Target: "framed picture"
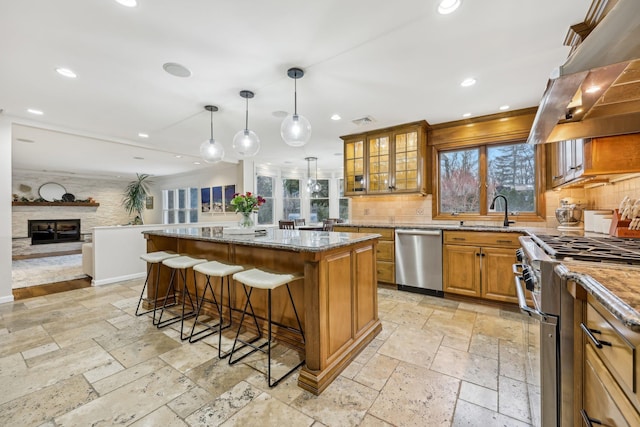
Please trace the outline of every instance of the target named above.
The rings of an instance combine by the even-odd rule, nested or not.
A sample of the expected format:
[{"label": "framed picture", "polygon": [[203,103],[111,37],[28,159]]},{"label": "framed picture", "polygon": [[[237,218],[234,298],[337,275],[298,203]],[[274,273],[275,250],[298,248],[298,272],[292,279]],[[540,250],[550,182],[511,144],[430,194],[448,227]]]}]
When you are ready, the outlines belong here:
[{"label": "framed picture", "polygon": [[201,188],[201,212],[206,213],[211,211],[211,188],[206,187],[208,188]]},{"label": "framed picture", "polygon": [[223,206],[223,186],[212,187],[212,200],[211,211],[215,213],[224,213]]},{"label": "framed picture", "polygon": [[152,196],[147,196],[145,202],[145,208],[148,209],[153,209],[154,205],[154,197]]},{"label": "framed picture", "polygon": [[235,193],[235,185],[226,185],[225,187],[224,185],[225,208],[225,212],[234,212],[234,207],[230,204],[233,197]]}]

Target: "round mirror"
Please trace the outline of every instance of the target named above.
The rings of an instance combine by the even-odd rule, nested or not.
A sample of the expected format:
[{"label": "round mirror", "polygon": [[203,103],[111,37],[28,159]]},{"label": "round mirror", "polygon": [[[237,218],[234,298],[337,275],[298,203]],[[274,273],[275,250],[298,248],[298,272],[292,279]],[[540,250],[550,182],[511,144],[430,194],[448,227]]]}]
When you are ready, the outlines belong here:
[{"label": "round mirror", "polygon": [[65,188],[61,185],[57,183],[49,182],[40,186],[39,191],[39,196],[43,199],[50,202],[62,200],[62,196],[67,192]]}]

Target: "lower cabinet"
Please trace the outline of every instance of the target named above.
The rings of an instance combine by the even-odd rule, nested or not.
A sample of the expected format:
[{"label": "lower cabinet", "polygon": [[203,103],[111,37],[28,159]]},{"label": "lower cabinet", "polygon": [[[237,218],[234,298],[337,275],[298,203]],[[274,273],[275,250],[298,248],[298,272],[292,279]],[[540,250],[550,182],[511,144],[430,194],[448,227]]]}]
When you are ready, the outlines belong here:
[{"label": "lower cabinet", "polygon": [[638,391],[638,376],[640,341],[640,334],[631,331],[611,315],[602,305],[589,295],[587,299],[583,322],[580,326],[579,336],[576,332],[576,339],[582,336],[584,341],[582,391],[582,405],[576,417],[586,424],[612,426],[640,426],[640,403]]},{"label": "lower cabinet", "polygon": [[378,282],[382,282],[391,284],[395,284],[395,249],[394,242],[395,228],[389,228],[359,227],[352,226],[334,225],[333,231],[340,232],[356,232],[374,234],[380,234],[381,236],[377,245],[376,262],[377,278]]},{"label": "lower cabinet", "polygon": [[443,241],[443,288],[444,292],[493,300],[512,303],[518,303],[513,278],[512,266],[516,261],[515,252],[520,246],[518,238],[521,234],[514,232],[445,231]]}]

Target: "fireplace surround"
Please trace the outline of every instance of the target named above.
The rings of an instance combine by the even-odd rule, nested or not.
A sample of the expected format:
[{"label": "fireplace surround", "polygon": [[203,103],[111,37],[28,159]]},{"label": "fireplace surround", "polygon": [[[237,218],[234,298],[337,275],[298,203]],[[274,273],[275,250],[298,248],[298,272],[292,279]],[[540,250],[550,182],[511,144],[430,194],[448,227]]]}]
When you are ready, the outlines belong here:
[{"label": "fireplace surround", "polygon": [[81,241],[81,236],[80,219],[46,219],[44,220],[28,220],[28,237],[31,237],[31,245],[58,243]]}]

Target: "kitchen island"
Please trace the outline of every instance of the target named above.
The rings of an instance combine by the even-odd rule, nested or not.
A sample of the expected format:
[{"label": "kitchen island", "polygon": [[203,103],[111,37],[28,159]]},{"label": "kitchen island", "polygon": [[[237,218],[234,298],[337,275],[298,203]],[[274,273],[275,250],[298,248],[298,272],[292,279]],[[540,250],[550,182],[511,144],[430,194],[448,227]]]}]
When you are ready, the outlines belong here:
[{"label": "kitchen island", "polygon": [[[304,352],[305,360],[298,381],[299,387],[319,395],[381,330],[377,304],[376,248],[379,235],[373,234],[267,229],[265,235],[223,234],[220,227],[191,227],[149,231],[144,231],[148,252],[170,250],[185,255],[266,269],[276,272],[303,272],[305,280],[292,283],[291,291],[302,322],[305,335],[304,343],[282,328],[274,330],[276,337],[287,344],[298,347]],[[280,293],[281,289],[274,291],[274,321],[287,326],[295,326],[295,317],[286,293]],[[243,308],[244,294],[240,285],[233,284],[231,291],[234,319],[239,317],[238,309]],[[257,316],[265,318],[266,297],[251,299]],[[198,277],[195,284],[193,276],[189,275],[187,282],[190,289],[201,294],[204,288],[204,277]],[[164,295],[168,283],[169,271],[162,269],[158,295]],[[152,289],[148,289],[148,299],[156,299]],[[151,284],[156,278],[150,277]]]}]

